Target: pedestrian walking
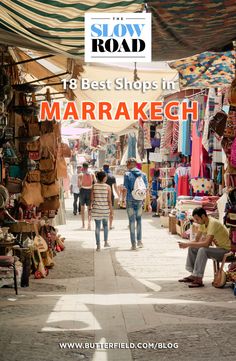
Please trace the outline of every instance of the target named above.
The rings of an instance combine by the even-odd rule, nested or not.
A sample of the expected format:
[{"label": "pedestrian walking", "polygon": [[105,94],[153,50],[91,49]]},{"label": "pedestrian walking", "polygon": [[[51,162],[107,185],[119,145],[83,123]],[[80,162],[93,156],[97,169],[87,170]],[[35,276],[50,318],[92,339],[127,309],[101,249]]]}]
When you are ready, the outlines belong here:
[{"label": "pedestrian walking", "polygon": [[81,172],[82,168],[82,166],[78,166],[76,170],[76,173],[72,175],[71,180],[71,184],[70,189],[71,195],[72,193],[74,198],[73,205],[73,214],[76,215],[78,211],[81,212],[81,206],[79,200],[80,188],[79,190],[78,183],[78,177]]},{"label": "pedestrian walking", "polygon": [[[147,201],[148,210],[151,211],[149,190],[148,189],[148,183],[146,175],[137,168],[137,162],[135,158],[129,158],[127,162],[127,166],[128,170],[125,174],[124,179],[124,186],[126,190],[126,207],[129,221],[129,225],[131,245],[131,250],[136,250],[137,246],[141,248],[143,247],[142,236],[142,215],[143,201]],[[134,231],[136,227],[136,232]]]},{"label": "pedestrian walking", "polygon": [[89,172],[89,168],[88,163],[83,163],[83,167],[81,172],[78,177],[78,186],[80,190],[80,199],[81,209],[82,225],[82,229],[85,229],[85,206],[87,206],[88,218],[88,230],[91,230],[91,196],[93,184],[96,183],[96,179],[94,174]]},{"label": "pedestrian walking", "polygon": [[111,191],[112,209],[112,212],[110,212],[109,221],[109,229],[111,230],[112,228],[114,216],[114,198],[115,200],[114,191],[119,199],[119,191],[117,185],[115,176],[114,176],[110,170],[109,165],[110,164],[104,164],[103,167],[103,169],[107,176],[107,179],[106,184],[110,185]]},{"label": "pedestrian walking", "polygon": [[109,247],[108,238],[108,220],[111,210],[112,212],[111,190],[110,186],[106,184],[107,178],[105,171],[99,171],[96,176],[98,182],[93,185],[91,198],[92,216],[95,221],[95,229],[96,247],[97,245],[96,251],[100,251],[101,247],[100,242],[100,238],[101,224],[102,222],[104,233],[104,247]]}]

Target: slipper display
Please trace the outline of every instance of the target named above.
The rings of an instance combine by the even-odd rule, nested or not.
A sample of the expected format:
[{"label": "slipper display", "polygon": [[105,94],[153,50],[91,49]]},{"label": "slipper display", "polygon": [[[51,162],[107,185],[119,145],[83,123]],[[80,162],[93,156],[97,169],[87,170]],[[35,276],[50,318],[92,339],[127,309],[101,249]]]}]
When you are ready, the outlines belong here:
[{"label": "slipper display", "polygon": [[204,284],[203,283],[193,282],[191,282],[193,283],[188,286],[190,288],[195,288],[204,287]]},{"label": "slipper display", "polygon": [[182,279],[178,280],[178,282],[191,283],[195,280],[194,279],[190,277],[185,277]]}]

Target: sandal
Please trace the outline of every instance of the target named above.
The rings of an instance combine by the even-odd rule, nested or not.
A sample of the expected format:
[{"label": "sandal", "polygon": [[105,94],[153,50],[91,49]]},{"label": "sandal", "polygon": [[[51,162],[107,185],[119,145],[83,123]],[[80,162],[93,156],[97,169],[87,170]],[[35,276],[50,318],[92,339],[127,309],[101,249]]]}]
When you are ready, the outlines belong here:
[{"label": "sandal", "polygon": [[191,282],[193,283],[188,286],[190,288],[195,288],[204,287],[204,284],[203,283],[195,282]]},{"label": "sandal", "polygon": [[178,282],[190,283],[194,282],[194,278],[189,277],[185,277],[182,279],[178,280]]}]

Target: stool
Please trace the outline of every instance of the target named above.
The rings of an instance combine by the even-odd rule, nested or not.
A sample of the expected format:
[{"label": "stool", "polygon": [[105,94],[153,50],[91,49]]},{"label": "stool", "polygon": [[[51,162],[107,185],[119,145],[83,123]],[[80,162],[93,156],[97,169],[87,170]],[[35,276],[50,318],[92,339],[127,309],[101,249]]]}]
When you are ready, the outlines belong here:
[{"label": "stool", "polygon": [[0,256],[0,267],[4,267],[6,268],[13,269],[14,283],[14,287],[16,295],[18,295],[17,283],[16,272],[15,262],[15,258],[11,256]]}]

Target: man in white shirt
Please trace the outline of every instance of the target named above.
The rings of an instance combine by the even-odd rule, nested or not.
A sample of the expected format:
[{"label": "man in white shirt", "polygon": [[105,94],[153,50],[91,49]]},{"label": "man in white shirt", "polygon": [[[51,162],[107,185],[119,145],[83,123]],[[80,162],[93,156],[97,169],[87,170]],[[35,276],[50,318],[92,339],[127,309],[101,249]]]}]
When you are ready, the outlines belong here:
[{"label": "man in white shirt", "polygon": [[79,210],[79,214],[80,212],[80,207],[79,198],[80,190],[78,186],[78,177],[82,170],[82,168],[83,167],[79,166],[77,168],[77,173],[73,174],[71,178],[71,183],[70,190],[72,195],[73,193],[74,198],[73,207],[73,214],[76,215]]}]

